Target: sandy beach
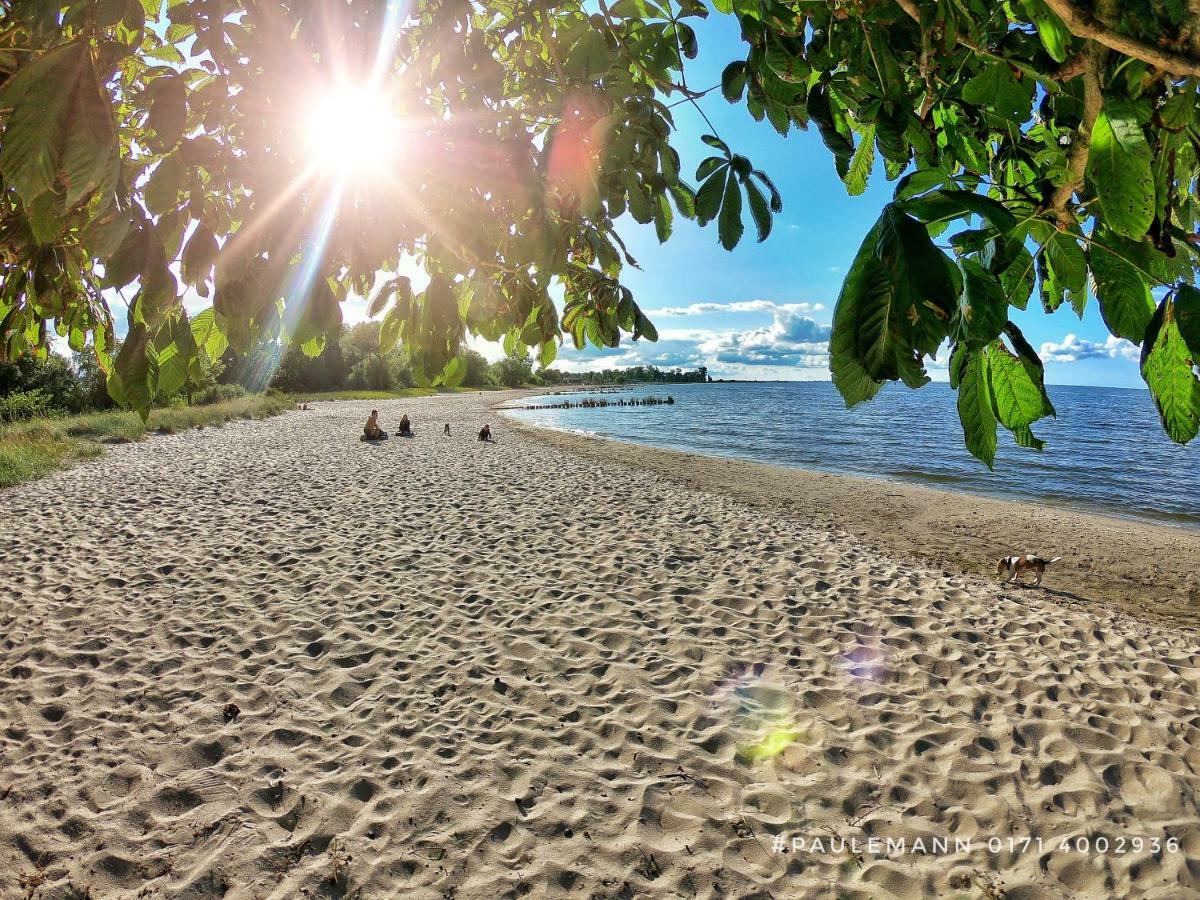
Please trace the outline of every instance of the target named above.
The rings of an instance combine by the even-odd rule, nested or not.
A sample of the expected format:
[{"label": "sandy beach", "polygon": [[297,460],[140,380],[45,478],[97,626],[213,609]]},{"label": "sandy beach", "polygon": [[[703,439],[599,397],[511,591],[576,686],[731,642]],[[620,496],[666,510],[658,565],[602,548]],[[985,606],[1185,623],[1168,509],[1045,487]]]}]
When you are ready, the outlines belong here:
[{"label": "sandy beach", "polygon": [[[491,411],[496,394],[378,402],[385,428],[409,413],[417,436],[368,446],[356,439],[371,402],[316,403],[310,411],[152,439],[0,494],[8,536],[0,570],[0,898],[497,898],[501,897],[1172,898],[1200,896],[1200,637],[1196,630],[1196,535],[996,501],[923,500],[920,489],[754,467],[528,431]],[[977,557],[1023,535],[1047,551],[1052,536],[1081,548],[1041,591],[996,584]],[[481,422],[492,421],[496,444],[475,441]]]}]

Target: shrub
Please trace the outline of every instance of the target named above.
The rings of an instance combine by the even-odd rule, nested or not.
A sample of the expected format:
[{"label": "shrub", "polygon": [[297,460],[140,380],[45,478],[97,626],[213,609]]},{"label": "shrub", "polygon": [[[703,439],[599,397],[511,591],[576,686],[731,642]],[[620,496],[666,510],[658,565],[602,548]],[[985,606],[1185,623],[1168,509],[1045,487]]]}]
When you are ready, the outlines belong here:
[{"label": "shrub", "polygon": [[193,404],[198,405],[210,405],[246,397],[248,392],[241,384],[213,384],[193,394]]},{"label": "shrub", "polygon": [[50,415],[53,411],[51,395],[40,389],[17,391],[0,398],[0,421],[9,422],[21,421]]}]

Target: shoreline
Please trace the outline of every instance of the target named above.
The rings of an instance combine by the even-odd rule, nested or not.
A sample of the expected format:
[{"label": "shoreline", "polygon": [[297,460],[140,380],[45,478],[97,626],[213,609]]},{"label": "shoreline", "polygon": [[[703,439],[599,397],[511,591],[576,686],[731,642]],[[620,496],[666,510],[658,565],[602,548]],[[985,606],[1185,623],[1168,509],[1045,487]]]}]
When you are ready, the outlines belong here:
[{"label": "shoreline", "polygon": [[1147,621],[1165,621],[1200,628],[1200,534],[1192,527],[1118,516],[1055,503],[978,494],[896,480],[761,463],[731,457],[679,451],[629,441],[537,426],[505,413],[497,403],[493,407],[512,426],[558,448],[636,468],[647,468],[687,486],[726,495],[759,507],[798,517],[812,526],[837,528],[893,557],[943,568],[952,573],[996,579],[995,562],[1004,555],[1029,552],[1065,558],[1048,571],[1043,588],[1030,588],[1073,603],[1095,601]]},{"label": "shoreline", "polygon": [[[911,487],[973,499],[990,500],[1047,507],[1051,509],[1121,523],[1128,523],[1164,528],[1180,532],[1184,535],[1193,534],[1200,540],[1200,519],[1193,520],[1173,519],[1167,514],[1122,514],[1097,504],[1082,502],[1073,503],[1063,498],[1053,497],[1028,497],[997,492],[992,493],[940,484],[936,478],[921,479],[889,474],[875,475],[831,468],[825,469],[801,465],[790,466],[723,454],[681,450],[640,441],[602,435],[581,430],[521,422],[525,426],[575,437],[585,440],[608,441],[688,456],[735,461],[786,471],[794,471],[815,475],[827,475],[875,483],[884,487],[897,486]],[[520,408],[495,407],[497,411],[504,412]]]}]

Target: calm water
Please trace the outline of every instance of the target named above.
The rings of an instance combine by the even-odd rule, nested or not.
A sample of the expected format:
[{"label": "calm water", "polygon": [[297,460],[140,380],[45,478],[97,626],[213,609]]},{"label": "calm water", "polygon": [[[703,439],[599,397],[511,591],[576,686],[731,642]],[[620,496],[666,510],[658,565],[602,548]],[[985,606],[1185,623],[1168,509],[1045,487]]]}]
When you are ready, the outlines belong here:
[{"label": "calm water", "polygon": [[[818,382],[648,386],[600,394],[577,392],[568,395],[573,402],[591,396],[609,399],[672,395],[675,406],[521,410],[508,413],[534,424],[668,448],[788,466],[910,481],[961,491],[1051,502],[1196,528],[1200,527],[1200,442],[1184,447],[1172,444],[1163,433],[1149,395],[1145,391],[1101,388],[1055,387],[1048,388],[1059,415],[1034,427],[1048,445],[1043,453],[1018,449],[1002,428],[994,474],[963,448],[954,395],[945,384],[932,384],[916,392],[891,384],[873,401],[847,411],[831,383]],[[565,395],[536,397],[525,403],[543,405],[561,401]]]}]

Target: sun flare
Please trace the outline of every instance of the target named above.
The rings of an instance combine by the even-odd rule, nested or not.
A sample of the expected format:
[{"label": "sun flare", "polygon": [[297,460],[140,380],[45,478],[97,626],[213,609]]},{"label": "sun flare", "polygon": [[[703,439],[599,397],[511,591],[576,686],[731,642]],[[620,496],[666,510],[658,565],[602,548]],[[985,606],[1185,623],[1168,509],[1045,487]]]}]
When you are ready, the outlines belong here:
[{"label": "sun flare", "polygon": [[318,169],[346,176],[364,175],[384,170],[393,159],[400,142],[400,124],[386,95],[378,91],[363,87],[345,87],[321,95],[308,108],[304,123],[304,136],[309,159]]}]

